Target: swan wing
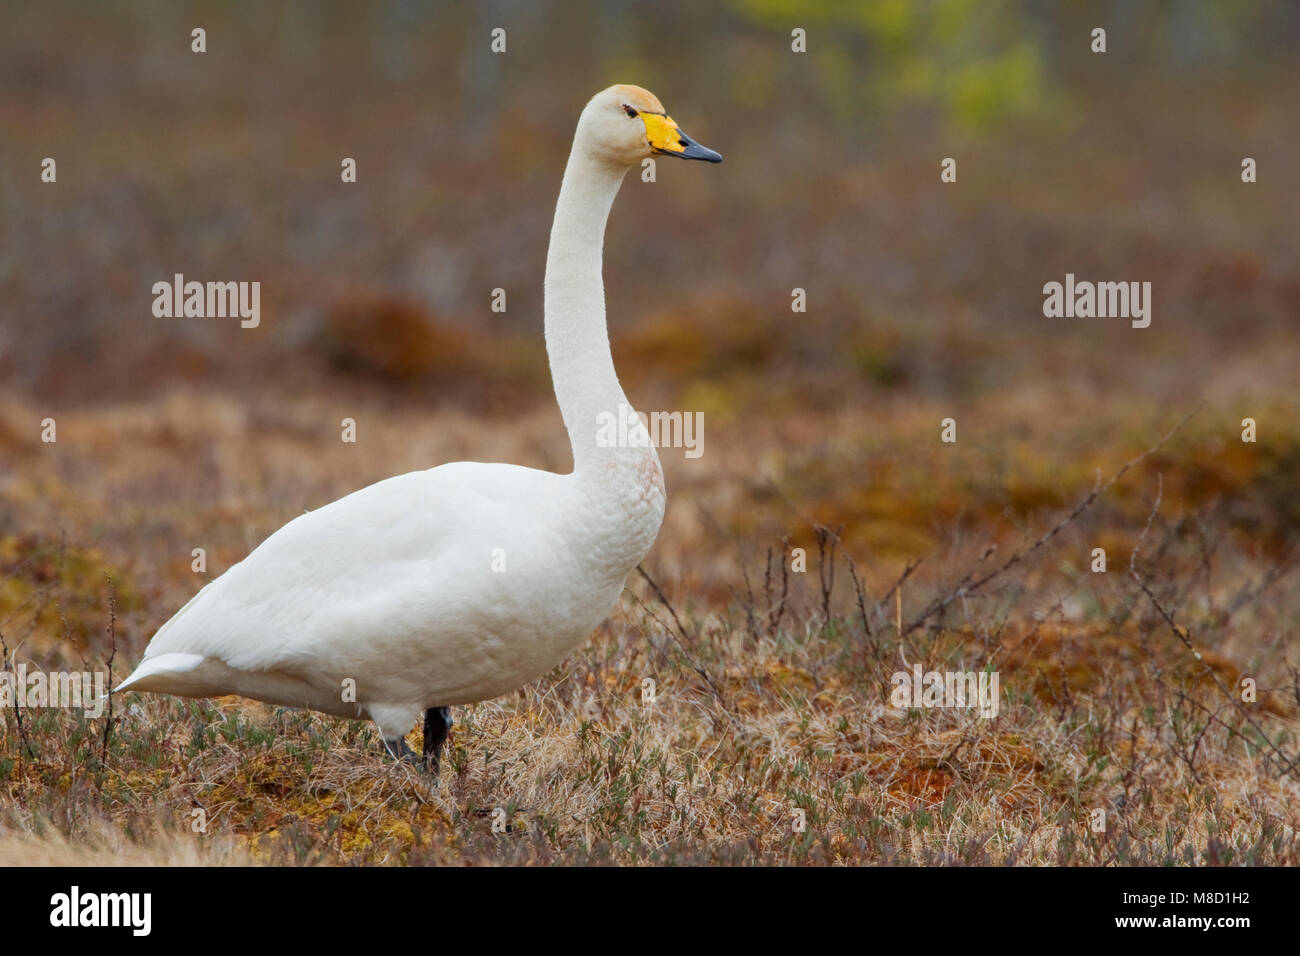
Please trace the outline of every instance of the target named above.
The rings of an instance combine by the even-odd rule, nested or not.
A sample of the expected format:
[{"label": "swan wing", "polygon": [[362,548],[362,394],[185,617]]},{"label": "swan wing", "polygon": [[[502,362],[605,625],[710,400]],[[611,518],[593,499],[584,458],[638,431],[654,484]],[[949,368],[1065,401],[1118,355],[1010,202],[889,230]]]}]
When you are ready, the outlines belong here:
[{"label": "swan wing", "polygon": [[[189,694],[254,693],[272,673],[280,680],[336,689],[344,676],[356,679],[366,699],[401,699],[415,692],[415,674],[443,622],[464,626],[465,608],[484,603],[482,576],[465,568],[470,553],[486,568],[491,545],[528,538],[559,488],[560,475],[504,464],[457,463],[384,480],[287,522],[244,559],[207,585],[156,633],[139,668],[120,687]],[[401,675],[411,668],[412,686],[405,686]],[[239,674],[264,675],[241,680]]]}]

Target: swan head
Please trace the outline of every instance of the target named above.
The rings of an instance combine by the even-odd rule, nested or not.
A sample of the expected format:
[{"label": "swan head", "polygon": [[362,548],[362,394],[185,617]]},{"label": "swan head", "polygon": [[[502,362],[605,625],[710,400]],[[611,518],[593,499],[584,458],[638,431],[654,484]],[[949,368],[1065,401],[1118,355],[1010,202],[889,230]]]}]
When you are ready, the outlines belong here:
[{"label": "swan head", "polygon": [[652,154],[721,163],[720,154],[692,140],[666,112],[660,100],[648,90],[634,85],[620,84],[608,88],[597,94],[588,103],[579,122],[578,133],[593,154],[613,164],[633,167]]}]

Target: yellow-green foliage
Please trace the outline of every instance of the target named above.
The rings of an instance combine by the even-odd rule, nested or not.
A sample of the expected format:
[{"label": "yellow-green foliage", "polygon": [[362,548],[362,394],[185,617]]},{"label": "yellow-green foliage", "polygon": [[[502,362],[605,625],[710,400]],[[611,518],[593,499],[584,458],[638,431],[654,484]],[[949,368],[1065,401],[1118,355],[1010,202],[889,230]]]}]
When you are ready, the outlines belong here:
[{"label": "yellow-green foliage", "polygon": [[9,535],[0,537],[0,629],[9,641],[11,652],[19,635],[33,635],[24,650],[27,655],[60,648],[67,661],[107,646],[106,630],[110,580],[119,613],[128,613],[140,607],[141,599],[130,576],[107,560],[101,550],[70,545],[63,541],[31,535]]},{"label": "yellow-green foliage", "polygon": [[787,31],[794,25],[810,31],[809,58],[820,74],[826,94],[845,115],[862,115],[864,85],[874,107],[903,102],[924,106],[937,103],[959,124],[982,130],[1008,118],[1045,111],[1049,105],[1057,105],[1060,94],[1049,85],[1036,44],[1022,35],[1023,17],[1014,6],[991,5],[973,0],[846,2],[842,0],[733,0],[733,7],[770,29]]}]

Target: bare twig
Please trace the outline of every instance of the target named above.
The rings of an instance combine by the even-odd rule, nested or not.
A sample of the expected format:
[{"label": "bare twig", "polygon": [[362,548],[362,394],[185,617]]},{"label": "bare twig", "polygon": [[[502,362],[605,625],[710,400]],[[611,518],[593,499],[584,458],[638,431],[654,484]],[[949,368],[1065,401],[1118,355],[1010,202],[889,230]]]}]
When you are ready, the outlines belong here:
[{"label": "bare twig", "polygon": [[3,654],[4,660],[4,671],[7,675],[12,672],[13,676],[11,686],[14,702],[15,721],[19,739],[19,761],[28,752],[29,746],[22,716],[22,707],[18,696],[26,690],[18,686],[17,673],[12,661],[10,652],[2,632],[0,632],[0,650]]},{"label": "bare twig", "polygon": [[1209,718],[1234,735],[1254,744],[1261,740],[1281,763],[1283,770],[1300,778],[1296,765],[1299,758],[1290,758],[1277,747],[1234,692],[1228,688],[1219,675],[1204,659],[1202,654],[1194,645],[1187,630],[1175,622],[1174,615],[1158,598],[1137,569],[1136,563],[1143,542],[1150,528],[1162,498],[1162,481],[1143,530],[1130,554],[1129,568],[1130,574],[1170,630],[1201,666],[1202,671],[1234,707],[1243,721],[1255,731],[1258,740],[1253,740],[1219,718],[1216,711]]},{"label": "bare twig", "polygon": [[[908,563],[899,577],[876,605],[877,613],[883,613],[886,604],[897,595],[899,599],[895,602],[897,607],[901,608],[901,587],[921,563],[923,559],[918,559]],[[901,621],[898,625],[901,635]]]},{"label": "bare twig", "polygon": [[845,551],[845,556],[849,569],[850,576],[854,586],[857,606],[862,622],[865,635],[868,640],[872,639],[873,635],[866,606],[866,595],[864,586],[857,572],[857,566],[851,554]]},{"label": "bare twig", "polygon": [[717,699],[725,705],[725,696],[708,671],[696,662],[687,648],[688,643],[694,642],[684,627],[676,611],[659,586],[639,564],[637,570],[645,581],[649,584],[659,602],[666,608],[677,630],[677,635],[670,629],[666,628],[667,633],[678,645],[687,661],[700,677],[705,680]]},{"label": "bare twig", "polygon": [[1260,582],[1253,587],[1248,581],[1228,603],[1225,614],[1230,618],[1247,605],[1255,600],[1279,580],[1295,568],[1300,562],[1293,557],[1297,547],[1294,541],[1283,554],[1281,560],[1265,574]]},{"label": "bare twig", "polygon": [[773,607],[771,595],[771,552],[769,548],[767,575],[765,582],[765,596],[769,603],[768,624],[769,636],[774,637],[787,608],[789,588],[789,573],[788,554],[789,536],[785,535],[782,539],[779,559],[781,568],[781,592],[780,599]]},{"label": "bare twig", "polygon": [[[1045,545],[1061,531],[1091,507],[1094,502],[1116,484],[1127,472],[1162,448],[1202,407],[1203,402],[1186,415],[1166,434],[1146,450],[1126,463],[1107,480],[1103,482],[1099,476],[1092,490],[1075,508],[1029,546],[1018,550],[1000,566],[972,583],[966,584],[974,572],[968,572],[946,596],[933,600],[922,613],[907,626],[906,634],[918,628],[933,616],[941,613],[959,597],[974,594]],[[991,547],[982,554],[977,564],[986,559],[993,552]]]},{"label": "bare twig", "polygon": [[822,596],[823,622],[830,622],[830,606],[834,582],[835,555],[836,547],[839,542],[839,527],[833,529],[820,525],[815,525],[815,532],[819,553],[819,580]]},{"label": "bare twig", "polygon": [[106,629],[110,639],[110,653],[107,659],[108,685],[110,692],[108,696],[107,713],[103,733],[101,752],[101,766],[106,766],[111,730],[114,724],[113,707],[113,696],[111,692],[113,684],[113,665],[117,649],[116,636],[116,599],[111,577],[105,574],[108,593],[110,618]]}]

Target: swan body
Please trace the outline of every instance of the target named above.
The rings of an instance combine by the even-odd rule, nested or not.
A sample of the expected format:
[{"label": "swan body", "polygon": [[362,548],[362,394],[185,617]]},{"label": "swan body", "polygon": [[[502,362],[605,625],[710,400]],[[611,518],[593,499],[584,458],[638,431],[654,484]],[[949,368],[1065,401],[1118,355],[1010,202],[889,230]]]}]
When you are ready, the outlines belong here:
[{"label": "swan body", "polygon": [[429,723],[450,706],[489,699],[543,676],[589,636],[612,609],[628,576],[654,542],[664,513],[665,491],[657,452],[648,440],[607,448],[597,438],[600,415],[618,413],[628,404],[614,371],[607,337],[601,269],[604,227],[625,171],[653,153],[718,161],[721,157],[685,137],[653,95],[638,87],[614,86],[592,97],[579,121],[556,209],[546,267],[545,332],[553,382],[573,450],[574,471],[558,474],[502,463],[458,462],[386,479],[292,520],[196,595],[155,634],[139,667],[117,688],[199,697],[233,694],[340,716],[371,718],[392,747],[426,713],[426,759],[434,735],[433,767],[447,724]]}]

